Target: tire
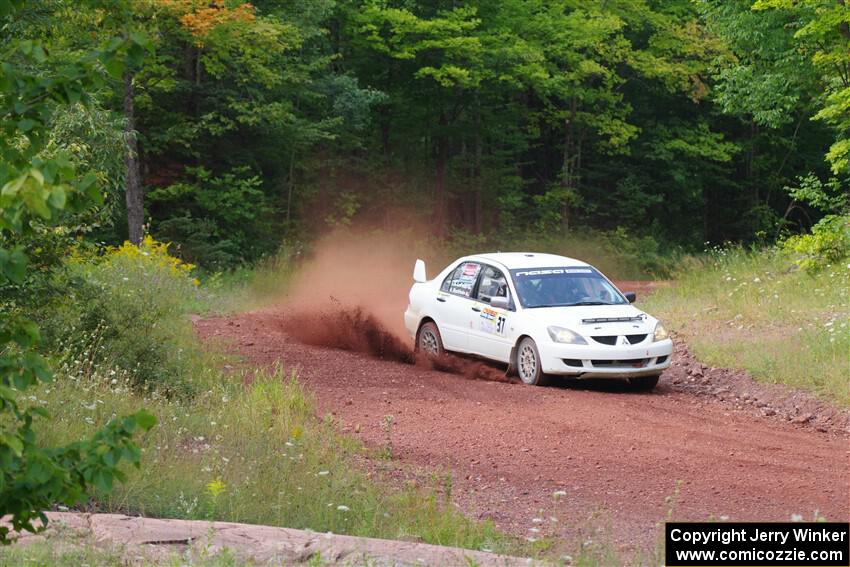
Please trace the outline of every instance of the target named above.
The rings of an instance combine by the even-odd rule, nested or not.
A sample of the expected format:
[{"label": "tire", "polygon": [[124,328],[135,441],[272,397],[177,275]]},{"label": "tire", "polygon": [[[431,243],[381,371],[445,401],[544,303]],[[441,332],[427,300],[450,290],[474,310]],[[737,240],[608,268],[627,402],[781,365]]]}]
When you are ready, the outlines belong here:
[{"label": "tire", "polygon": [[548,383],[547,376],[543,374],[540,356],[534,340],[528,337],[520,341],[517,347],[515,364],[517,375],[524,384],[542,386]]},{"label": "tire", "polygon": [[639,391],[650,391],[655,388],[659,380],[660,375],[653,375],[651,376],[647,376],[631,378],[627,380],[627,384],[632,390]]},{"label": "tire", "polygon": [[429,321],[420,326],[416,340],[416,351],[424,354],[429,357],[437,358],[442,357],[445,353],[440,333],[436,324]]}]

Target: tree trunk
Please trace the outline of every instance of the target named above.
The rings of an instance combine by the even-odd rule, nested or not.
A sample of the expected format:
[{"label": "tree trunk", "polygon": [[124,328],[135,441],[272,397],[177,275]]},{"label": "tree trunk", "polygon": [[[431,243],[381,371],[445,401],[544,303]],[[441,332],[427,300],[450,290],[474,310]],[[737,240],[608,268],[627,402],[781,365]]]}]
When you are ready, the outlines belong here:
[{"label": "tree trunk", "polygon": [[476,111],[475,124],[476,122],[476,128],[474,144],[474,164],[473,168],[474,184],[474,206],[473,210],[474,218],[474,230],[476,234],[480,234],[483,230],[483,203],[482,184],[482,151],[481,128],[481,120],[480,113]]},{"label": "tree trunk", "polygon": [[446,221],[445,217],[446,201],[446,175],[448,156],[448,142],[447,135],[445,131],[447,124],[447,118],[445,112],[441,111],[439,122],[440,130],[437,135],[437,152],[436,175],[435,207],[434,216],[436,233],[441,236],[444,234]]},{"label": "tree trunk", "polygon": [[138,146],[135,128],[133,74],[130,70],[124,73],[124,85],[123,108],[125,121],[124,126],[124,131],[126,143],[125,152],[125,195],[127,211],[128,231],[128,238],[131,243],[138,245],[142,241],[143,235],[144,211],[144,201],[139,164]]},{"label": "tree trunk", "polygon": [[561,185],[564,190],[564,195],[561,202],[561,221],[562,229],[565,233],[569,230],[571,213],[571,201],[573,197],[574,186],[575,164],[577,156],[574,152],[575,141],[574,134],[574,124],[577,111],[577,102],[574,97],[571,102],[571,109],[570,118],[565,120],[565,132],[562,169],[561,178]]},{"label": "tree trunk", "polygon": [[295,152],[293,148],[290,155],[289,167],[288,171],[287,190],[286,215],[286,222],[288,228],[290,224],[292,205],[293,193],[295,185],[294,170],[294,162]]}]

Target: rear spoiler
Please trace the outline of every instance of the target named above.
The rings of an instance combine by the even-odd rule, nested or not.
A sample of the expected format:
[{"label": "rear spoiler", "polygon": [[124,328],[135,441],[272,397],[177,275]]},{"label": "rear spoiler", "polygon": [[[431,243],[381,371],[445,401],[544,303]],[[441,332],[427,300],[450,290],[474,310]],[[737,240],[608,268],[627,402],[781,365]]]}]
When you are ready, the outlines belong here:
[{"label": "rear spoiler", "polygon": [[413,275],[414,282],[419,283],[427,282],[425,262],[421,259],[417,259],[414,266]]}]

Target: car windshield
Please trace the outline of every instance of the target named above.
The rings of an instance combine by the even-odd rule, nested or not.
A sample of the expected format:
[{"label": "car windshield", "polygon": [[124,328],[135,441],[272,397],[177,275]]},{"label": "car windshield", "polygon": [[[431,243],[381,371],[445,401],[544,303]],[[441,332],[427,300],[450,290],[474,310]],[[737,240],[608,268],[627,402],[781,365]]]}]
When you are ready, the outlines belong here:
[{"label": "car windshield", "polygon": [[526,308],[592,305],[620,305],[629,303],[599,272],[589,267],[554,267],[550,268],[517,269],[511,272],[521,305]]}]

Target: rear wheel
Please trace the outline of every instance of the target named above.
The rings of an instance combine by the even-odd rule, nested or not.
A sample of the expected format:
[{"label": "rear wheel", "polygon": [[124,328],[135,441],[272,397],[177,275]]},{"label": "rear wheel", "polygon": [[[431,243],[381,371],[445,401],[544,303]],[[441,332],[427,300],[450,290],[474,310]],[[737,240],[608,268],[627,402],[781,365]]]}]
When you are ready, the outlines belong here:
[{"label": "rear wheel", "polygon": [[444,351],[440,333],[436,324],[430,321],[425,323],[420,327],[417,338],[416,345],[417,351],[421,352],[430,357],[439,357],[443,355]]},{"label": "rear wheel", "polygon": [[545,385],[547,382],[547,377],[542,371],[542,367],[539,352],[533,339],[526,337],[519,343],[516,353],[516,369],[519,376],[523,383],[531,385]]},{"label": "rear wheel", "polygon": [[627,380],[629,387],[634,390],[641,391],[649,391],[655,388],[659,380],[660,375],[653,375],[651,376],[646,376],[631,378]]}]

